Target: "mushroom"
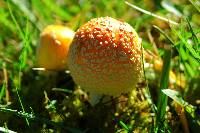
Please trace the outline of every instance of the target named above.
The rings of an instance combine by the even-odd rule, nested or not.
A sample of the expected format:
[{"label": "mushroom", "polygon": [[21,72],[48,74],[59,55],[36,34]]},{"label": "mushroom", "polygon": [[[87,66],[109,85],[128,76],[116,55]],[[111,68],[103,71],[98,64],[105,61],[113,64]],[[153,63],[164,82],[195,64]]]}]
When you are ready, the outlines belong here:
[{"label": "mushroom", "polygon": [[74,35],[74,31],[67,27],[60,25],[49,25],[43,30],[40,36],[40,43],[38,47],[37,48],[37,55],[36,60],[37,66],[48,70],[60,70],[67,69],[67,62],[66,58],[68,53],[69,47],[73,39]]},{"label": "mushroom", "polygon": [[80,85],[80,87],[89,92],[92,98],[90,100],[91,104],[96,104],[98,97],[95,95],[107,95],[115,97],[120,96],[120,94],[129,92],[136,87],[136,85],[142,77],[142,61],[141,40],[136,32],[128,23],[121,21],[115,19],[110,17],[101,17],[92,19],[88,22],[79,28],[75,34],[73,41],[69,49],[68,58],[68,66],[72,77],[76,84]]}]

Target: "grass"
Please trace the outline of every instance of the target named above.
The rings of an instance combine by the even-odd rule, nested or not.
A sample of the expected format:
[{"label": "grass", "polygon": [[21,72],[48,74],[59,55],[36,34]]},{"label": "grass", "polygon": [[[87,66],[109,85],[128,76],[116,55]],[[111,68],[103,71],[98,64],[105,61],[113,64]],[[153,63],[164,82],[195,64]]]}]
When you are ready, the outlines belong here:
[{"label": "grass", "polygon": [[[156,122],[156,126],[158,131],[155,132],[158,132],[162,131],[163,127],[165,127],[165,119],[166,109],[168,101],[168,97],[164,94],[162,92],[163,89],[168,88],[169,80],[170,65],[171,55],[171,49],[167,50],[166,50],[164,54],[164,59],[163,59],[164,61],[162,69],[161,81],[160,86],[160,90],[158,98],[157,113]],[[165,131],[164,129],[163,131]]]},{"label": "grass", "polygon": [[[89,132],[154,132],[198,132],[200,128],[199,104],[200,92],[200,49],[200,41],[199,4],[197,0],[178,0],[170,2],[163,0],[142,0],[126,1],[122,0],[80,1],[29,0],[4,0],[0,2],[0,86],[0,130],[7,132],[70,132],[74,133]],[[62,72],[56,72],[49,76],[45,76],[39,71],[31,70],[35,67],[35,56],[41,30],[48,24],[63,24],[75,30],[92,18],[102,16],[110,16],[124,20],[134,27],[143,41],[144,53],[144,69],[145,81],[140,84],[131,94],[127,103],[117,103],[117,109],[115,105],[99,104],[92,108],[87,101],[87,95],[78,89],[69,74]],[[155,63],[159,61],[162,65]],[[150,56],[145,56],[147,52]]]},{"label": "grass", "polygon": [[164,17],[157,15],[153,13],[140,8],[134,5],[129,3],[129,2],[126,1],[125,3],[135,9],[141,12],[151,16],[153,17],[157,17],[156,18],[167,22],[171,24],[177,25],[179,24],[175,22]]},{"label": "grass", "polygon": [[[24,34],[23,32],[14,16],[11,8],[9,2],[7,2],[8,7],[11,17],[15,24],[17,28],[19,33],[20,33],[20,37],[22,38],[23,42],[23,48],[19,57],[19,61],[18,68],[19,66],[18,71],[19,69],[18,78],[18,82],[16,82],[16,91],[18,98],[19,101],[22,109],[25,114],[25,109],[20,96],[19,91],[21,88],[21,73],[25,66],[26,62],[28,48],[29,42],[30,44],[29,40],[29,36],[28,38],[30,32],[28,30],[28,20],[26,26],[26,30]],[[29,122],[27,118],[25,118],[27,124],[29,127]]]}]

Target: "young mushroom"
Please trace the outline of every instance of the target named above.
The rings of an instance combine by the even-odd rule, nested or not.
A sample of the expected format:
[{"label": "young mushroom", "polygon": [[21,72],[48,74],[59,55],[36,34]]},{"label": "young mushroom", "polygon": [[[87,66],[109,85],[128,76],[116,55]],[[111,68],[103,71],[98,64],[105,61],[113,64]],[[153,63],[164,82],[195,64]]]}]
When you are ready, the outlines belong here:
[{"label": "young mushroom", "polygon": [[93,105],[97,102],[93,95],[109,95],[115,97],[120,96],[120,94],[129,92],[136,87],[136,85],[142,77],[142,61],[141,40],[136,32],[128,23],[121,21],[115,19],[110,17],[101,17],[92,19],[88,22],[79,28],[75,34],[73,41],[69,49],[68,58],[68,66],[72,77],[74,81],[84,89],[89,92],[92,98],[90,101]]},{"label": "young mushroom", "polygon": [[74,32],[74,31],[67,27],[60,25],[48,25],[42,32],[40,38],[40,43],[38,47],[37,46],[37,51],[36,62],[38,67],[44,68],[48,70],[63,70],[67,69],[67,62],[66,58],[68,53],[69,47],[73,39],[75,33]]}]

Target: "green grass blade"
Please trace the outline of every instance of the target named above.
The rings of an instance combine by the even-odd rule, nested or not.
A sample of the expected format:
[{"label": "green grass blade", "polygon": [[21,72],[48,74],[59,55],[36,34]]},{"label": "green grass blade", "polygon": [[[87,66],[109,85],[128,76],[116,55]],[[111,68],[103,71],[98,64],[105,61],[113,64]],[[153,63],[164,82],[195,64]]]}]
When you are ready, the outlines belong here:
[{"label": "green grass blade", "polygon": [[164,57],[164,63],[163,65],[161,78],[160,85],[160,90],[158,98],[157,112],[156,121],[158,129],[158,130],[162,129],[163,125],[163,123],[165,120],[165,116],[167,104],[168,99],[166,95],[164,93],[163,95],[162,89],[168,88],[169,78],[170,65],[171,59],[171,50],[165,50]]},{"label": "green grass blade", "polygon": [[200,56],[195,50],[192,46],[193,45],[188,44],[187,40],[186,39],[181,33],[183,32],[184,32],[186,31],[182,31],[180,34],[180,32],[179,32],[172,28],[172,30],[179,38],[184,45],[195,59],[197,59],[200,63]]},{"label": "green grass blade", "polygon": [[6,82],[4,80],[2,87],[1,86],[0,97],[0,103],[5,95],[6,86]]},{"label": "green grass blade", "polygon": [[186,18],[186,20],[188,24],[189,29],[192,35],[192,39],[195,44],[197,52],[198,50],[199,52],[199,46],[200,44],[198,39],[195,33],[194,32],[192,27],[190,23],[188,18]]},{"label": "green grass blade", "polygon": [[[9,2],[7,2],[7,3],[11,17],[17,27],[18,30],[20,34],[20,36],[23,40],[23,42],[25,45],[21,53],[19,60],[19,65],[18,63],[19,70],[18,79],[18,83],[16,85],[16,90],[19,102],[20,102],[21,107],[24,113],[25,112],[26,112],[24,107],[20,96],[18,90],[22,89],[21,88],[21,72],[23,67],[24,69],[24,66],[26,58],[27,47],[26,47],[28,43],[27,39],[28,33],[28,19],[26,25],[26,29],[25,36],[22,29],[17,22],[14,16],[11,8]],[[29,122],[27,118],[25,118],[27,124],[29,127]]]},{"label": "green grass blade", "polygon": [[28,52],[28,50],[30,43],[30,34],[29,29],[28,20],[27,18],[26,27],[23,43],[24,45],[21,53],[19,59],[19,63],[20,69],[24,69],[25,65],[26,65],[26,61]]},{"label": "green grass blade", "polygon": [[120,126],[128,132],[130,131],[129,127],[122,121],[120,119],[119,124]]},{"label": "green grass blade", "polygon": [[[193,30],[188,20],[187,19],[188,26],[190,31],[188,33],[185,29],[185,27],[182,22],[180,25],[181,26],[177,28],[179,29],[175,29],[174,27],[171,27],[172,31],[180,40],[176,42],[176,45],[174,45],[179,53],[180,57],[185,69],[184,69],[189,76],[189,77],[193,77],[197,75],[198,75],[199,71],[198,72],[198,68],[200,61],[200,56],[198,50],[199,45],[197,43],[199,43],[198,39],[199,38],[195,37],[198,32],[198,30]],[[197,44],[193,46],[191,43],[190,45],[188,41],[190,38],[194,38],[193,39],[194,44]]]},{"label": "green grass blade", "polygon": [[198,10],[199,13],[200,11],[200,9],[196,3],[199,2],[197,0],[193,1],[194,0],[189,0],[192,5]]},{"label": "green grass blade", "polygon": [[56,91],[68,93],[73,93],[73,91],[68,89],[58,88],[52,88],[52,91]]},{"label": "green grass blade", "polygon": [[194,77],[195,75],[195,73],[193,69],[192,68],[189,63],[185,62],[184,61],[184,65],[186,69],[190,76]]},{"label": "green grass blade", "polygon": [[[28,48],[29,42],[30,44],[29,38],[30,37],[28,37],[30,33],[29,34],[28,27],[28,20],[27,18],[26,29],[23,42],[24,44],[24,46],[21,53],[19,60],[19,68],[18,83],[18,87],[17,85],[16,90],[19,100],[20,104],[22,108],[23,112],[26,112],[24,107],[20,96],[18,90],[21,89],[21,73],[25,66],[27,57]],[[28,126],[29,126],[29,122],[27,118],[25,118]]]},{"label": "green grass blade", "polygon": [[166,33],[157,26],[153,25],[153,27],[161,33],[172,45],[176,45],[175,44],[170,37],[166,34],[164,34]]},{"label": "green grass blade", "polygon": [[32,12],[28,7],[28,2],[25,0],[11,0],[11,2],[15,4],[22,12],[23,13],[27,16],[25,17],[28,17],[31,22],[32,20],[33,24],[36,20],[36,17],[35,16]]},{"label": "green grass blade", "polygon": [[20,35],[21,39],[25,39],[24,38],[23,30],[22,30],[14,16],[9,2],[7,0],[7,3],[9,11],[10,14],[12,19],[16,26]]},{"label": "green grass blade", "polygon": [[[160,89],[158,99],[157,111],[156,122],[156,127],[158,132],[162,131],[165,127],[165,116],[166,110],[168,99],[166,95],[162,92],[163,89],[168,88],[169,79],[169,75],[171,60],[171,49],[166,49],[164,53],[163,64],[161,79],[160,84]],[[174,45],[173,41],[158,27],[156,26],[153,27],[156,28],[160,33],[164,35],[169,42],[170,44]]]},{"label": "green grass blade", "polygon": [[167,95],[167,96],[171,98],[180,105],[182,106],[186,106],[189,104],[185,101],[184,101],[180,93],[177,91],[169,89],[163,89],[162,92]]},{"label": "green grass blade", "polygon": [[0,20],[0,24],[6,27],[11,31],[16,31],[16,27],[13,23],[13,22],[8,19],[9,14],[10,16],[9,12],[6,12],[6,10],[0,8],[0,16],[1,14]]},{"label": "green grass blade", "polygon": [[114,115],[113,118],[113,120],[125,130],[125,131],[130,132],[130,128],[121,120],[117,119]]},{"label": "green grass blade", "polygon": [[4,79],[3,80],[3,84],[1,88],[0,95],[0,104],[2,100],[5,95],[8,88],[8,84],[7,81],[8,83],[7,79],[8,81],[7,76],[6,63],[3,62],[2,64],[3,72]]},{"label": "green grass blade", "polygon": [[[200,117],[198,113],[197,115],[195,111],[197,109],[196,107],[183,100],[183,99],[180,93],[177,91],[169,89],[165,89],[161,91],[180,105],[185,109],[187,113],[189,113],[192,118],[196,120],[196,121],[200,126],[200,121],[199,117]],[[198,115],[198,117],[196,116]]]}]

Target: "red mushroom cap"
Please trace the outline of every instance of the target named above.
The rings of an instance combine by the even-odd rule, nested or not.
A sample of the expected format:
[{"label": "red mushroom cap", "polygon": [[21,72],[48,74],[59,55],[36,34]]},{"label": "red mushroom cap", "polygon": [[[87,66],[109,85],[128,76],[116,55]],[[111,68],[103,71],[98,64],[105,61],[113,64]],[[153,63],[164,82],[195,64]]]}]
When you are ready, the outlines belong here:
[{"label": "red mushroom cap", "polygon": [[114,19],[110,17],[103,17],[99,18],[95,18],[91,20],[79,28],[76,33],[73,41],[70,47],[68,55],[68,66],[74,81],[84,89],[87,91],[99,94],[103,94],[115,96],[119,95],[122,93],[126,93],[135,88],[135,86],[138,82],[142,74],[142,68],[141,57],[142,53],[141,48],[141,40],[138,36],[135,30],[127,23]]}]

